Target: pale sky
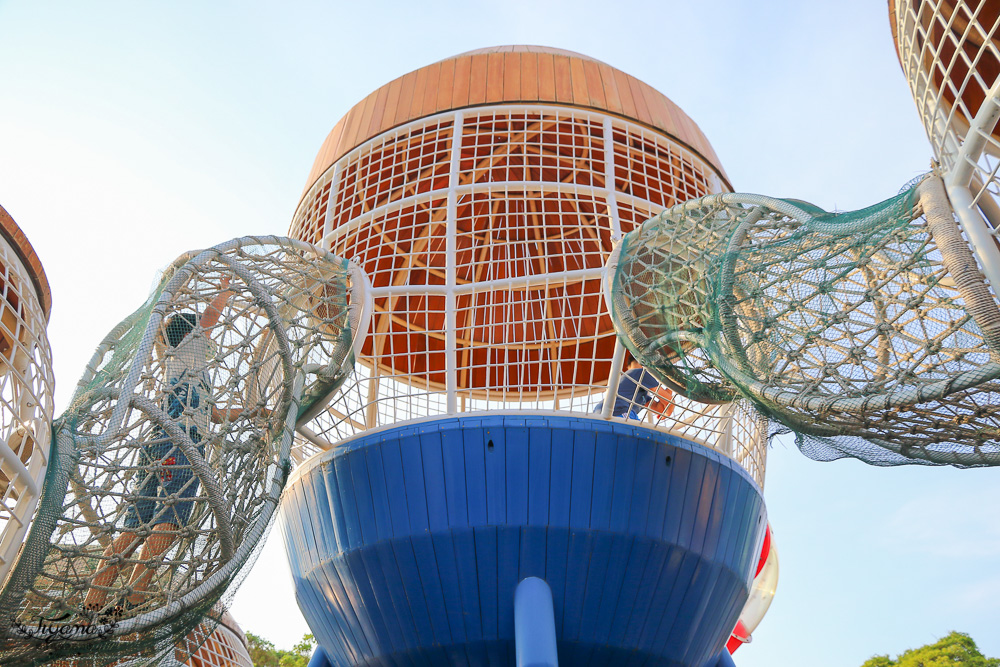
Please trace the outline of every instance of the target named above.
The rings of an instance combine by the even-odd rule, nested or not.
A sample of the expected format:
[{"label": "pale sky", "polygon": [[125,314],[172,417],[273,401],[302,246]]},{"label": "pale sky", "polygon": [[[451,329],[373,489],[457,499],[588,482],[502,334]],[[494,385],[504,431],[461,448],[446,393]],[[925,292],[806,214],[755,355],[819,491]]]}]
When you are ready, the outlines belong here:
[{"label": "pale sky", "polygon": [[[94,347],[111,328],[144,300],[157,270],[181,253],[250,233],[286,233],[315,154],[338,118],[372,90],[408,71],[466,50],[500,44],[539,44],[583,52],[638,77],[673,99],[699,124],[716,150],[737,191],[805,199],[827,209],[854,210],[888,198],[929,167],[930,150],[893,50],[885,1],[787,2],[761,0],[624,2],[518,0],[505,2],[187,2],[0,0],[0,201],[27,234],[43,262],[54,294],[50,328],[57,382],[57,412],[61,412]],[[1000,656],[1000,521],[997,471],[918,467],[879,469],[854,461],[812,462],[788,440],[770,450],[765,495],[782,565],[776,600],[751,642],[734,656],[739,667],[853,667],[877,652],[895,654],[957,630],[970,633],[987,655]],[[244,628],[288,648],[307,630],[295,603],[277,529],[235,600],[232,612]]]}]

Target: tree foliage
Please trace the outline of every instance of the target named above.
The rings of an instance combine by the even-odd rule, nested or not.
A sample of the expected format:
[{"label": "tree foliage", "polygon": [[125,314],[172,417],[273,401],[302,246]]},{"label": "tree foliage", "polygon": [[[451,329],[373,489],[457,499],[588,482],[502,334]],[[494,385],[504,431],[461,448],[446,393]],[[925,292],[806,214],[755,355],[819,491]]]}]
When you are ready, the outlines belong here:
[{"label": "tree foliage", "polygon": [[985,657],[979,650],[976,644],[969,635],[953,631],[936,642],[922,647],[906,651],[893,660],[886,655],[875,656],[865,662],[861,667],[1000,667],[1000,659]]},{"label": "tree foliage", "polygon": [[246,636],[251,659],[256,667],[307,667],[311,655],[316,645],[316,641],[312,634],[304,635],[302,639],[296,644],[291,651],[276,649],[273,643],[252,633],[247,632]]}]

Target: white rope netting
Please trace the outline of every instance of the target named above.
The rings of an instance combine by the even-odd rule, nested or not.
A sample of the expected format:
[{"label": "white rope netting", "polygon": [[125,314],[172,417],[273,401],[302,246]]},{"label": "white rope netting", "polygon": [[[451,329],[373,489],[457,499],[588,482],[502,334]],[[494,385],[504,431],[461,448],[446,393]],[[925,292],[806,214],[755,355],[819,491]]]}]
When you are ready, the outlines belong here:
[{"label": "white rope netting", "polygon": [[54,424],[55,452],[39,512],[11,578],[0,595],[0,623],[10,629],[0,649],[3,665],[26,664],[81,653],[93,664],[113,662],[123,655],[142,660],[169,650],[193,628],[242,573],[263,541],[291,463],[289,457],[295,424],[322,407],[352,368],[357,327],[363,311],[364,277],[344,261],[305,243],[276,237],[244,238],[182,257],[171,266],[146,304],[112,331],[94,355],[68,409]]}]

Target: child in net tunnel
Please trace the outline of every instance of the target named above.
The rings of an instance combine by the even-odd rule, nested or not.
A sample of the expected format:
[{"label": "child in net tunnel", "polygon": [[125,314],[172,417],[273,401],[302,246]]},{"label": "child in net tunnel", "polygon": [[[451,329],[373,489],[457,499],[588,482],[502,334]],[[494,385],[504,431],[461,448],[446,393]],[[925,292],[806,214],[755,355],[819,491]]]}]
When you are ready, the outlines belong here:
[{"label": "child in net tunnel", "polygon": [[[140,445],[137,465],[125,509],[123,530],[103,554],[106,565],[96,572],[83,607],[94,614],[106,611],[109,588],[114,584],[129,558],[141,543],[142,547],[137,563],[130,563],[132,571],[123,595],[116,599],[111,613],[119,614],[143,603],[158,562],[175,541],[178,531],[189,521],[201,483],[183,450],[157,425],[148,439]],[[162,327],[157,345],[162,360],[163,374],[159,404],[165,415],[182,429],[200,454],[205,455],[201,440],[209,434],[210,423],[238,418],[242,410],[215,408],[209,377],[209,364],[213,356],[213,344],[205,333],[218,323],[222,309],[230,297],[229,278],[223,277],[221,290],[201,316],[189,312],[171,315]]]},{"label": "child in net tunnel", "polygon": [[[639,410],[649,405],[654,398],[651,392],[656,395],[657,402],[663,397],[669,397],[669,390],[661,389],[656,379],[650,374],[645,372],[640,362],[628,354],[626,365],[626,370],[620,375],[615,394],[615,401],[611,411],[612,416],[639,420]],[[602,413],[604,406],[604,399],[594,407],[593,413]]]}]

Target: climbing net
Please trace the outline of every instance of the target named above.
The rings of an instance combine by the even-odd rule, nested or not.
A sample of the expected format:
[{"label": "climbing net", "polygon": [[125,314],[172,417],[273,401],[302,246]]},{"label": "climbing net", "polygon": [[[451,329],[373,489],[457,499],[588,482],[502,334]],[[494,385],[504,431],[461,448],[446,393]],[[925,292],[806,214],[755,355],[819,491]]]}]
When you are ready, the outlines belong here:
[{"label": "climbing net", "polygon": [[268,528],[289,467],[289,453],[295,423],[320,409],[351,368],[365,279],[346,262],[308,244],[276,237],[247,237],[177,259],[144,305],[106,336],[76,389],[70,408],[53,424],[55,446],[42,501],[20,558],[0,596],[0,627],[9,628],[0,647],[0,664],[30,664],[72,655],[74,664],[108,664],[129,655],[129,661],[144,661],[173,650],[248,567]]},{"label": "climbing net", "polygon": [[832,215],[802,202],[739,194],[713,195],[672,207],[626,236],[612,258],[611,309],[617,330],[627,346],[660,381],[699,401],[726,401],[742,394],[766,415],[798,434],[799,447],[810,457],[827,460],[849,455],[881,466],[910,462],[975,466],[1000,464],[1000,312],[958,227],[940,179],[932,176],[889,200],[860,211]]}]

